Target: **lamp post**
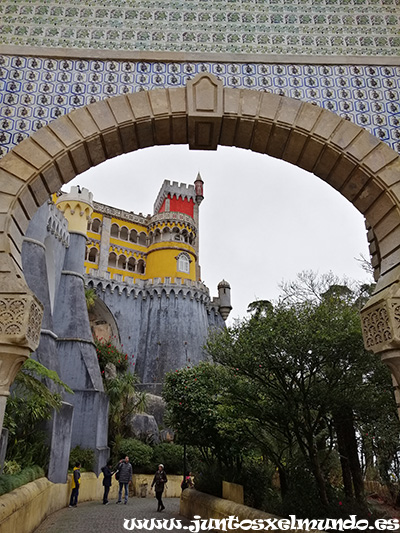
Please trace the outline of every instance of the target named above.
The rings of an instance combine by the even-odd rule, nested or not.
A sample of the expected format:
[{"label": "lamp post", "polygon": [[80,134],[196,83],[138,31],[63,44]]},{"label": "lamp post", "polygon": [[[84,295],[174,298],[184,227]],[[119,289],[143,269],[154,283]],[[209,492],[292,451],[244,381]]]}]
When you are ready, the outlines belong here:
[{"label": "lamp post", "polygon": [[[184,443],[183,448],[183,482],[185,481],[187,468],[187,456],[186,443]],[[187,349],[187,341],[184,341],[185,353],[185,357],[186,367],[188,362]]]},{"label": "lamp post", "polygon": [[183,462],[183,481],[185,481],[187,469],[187,463],[186,446],[186,442],[184,445]]}]

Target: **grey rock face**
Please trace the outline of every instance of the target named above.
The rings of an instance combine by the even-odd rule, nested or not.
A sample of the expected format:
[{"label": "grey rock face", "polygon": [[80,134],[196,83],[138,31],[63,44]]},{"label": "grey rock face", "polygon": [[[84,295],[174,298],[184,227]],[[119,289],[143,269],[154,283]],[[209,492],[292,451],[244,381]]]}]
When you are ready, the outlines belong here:
[{"label": "grey rock face", "polygon": [[107,364],[105,367],[105,378],[108,379],[114,379],[117,377],[117,373],[115,365],[111,363],[107,363]]},{"label": "grey rock face", "polygon": [[132,435],[136,438],[146,441],[146,440],[150,441],[155,444],[157,444],[160,442],[158,425],[155,419],[152,415],[144,414],[136,414],[131,418],[130,424]]},{"label": "grey rock face", "polygon": [[146,413],[153,416],[159,426],[164,424],[163,423],[166,405],[163,399],[159,396],[147,393],[146,396]]}]

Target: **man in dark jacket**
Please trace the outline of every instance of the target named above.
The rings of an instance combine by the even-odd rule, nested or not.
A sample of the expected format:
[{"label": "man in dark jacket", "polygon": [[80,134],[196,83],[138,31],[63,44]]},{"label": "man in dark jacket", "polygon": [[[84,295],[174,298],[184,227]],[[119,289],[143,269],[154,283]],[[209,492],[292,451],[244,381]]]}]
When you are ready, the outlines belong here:
[{"label": "man in dark jacket", "polygon": [[166,474],[164,470],[164,465],[160,464],[155,474],[152,482],[151,487],[155,486],[155,494],[158,502],[158,506],[157,511],[161,511],[165,509],[162,500],[162,494],[164,490],[164,487],[167,482],[167,478]]},{"label": "man in dark jacket", "polygon": [[106,465],[101,469],[104,477],[103,480],[104,491],[103,498],[103,504],[108,504],[108,496],[109,492],[112,482],[112,477],[113,473],[111,467],[112,469],[112,462],[113,461],[109,460]]},{"label": "man in dark jacket", "polygon": [[125,493],[124,504],[127,504],[128,498],[129,488],[129,484],[132,480],[132,466],[129,461],[129,457],[127,455],[124,460],[119,463],[116,476],[118,475],[119,487],[118,499],[117,504],[121,503],[122,499],[122,491],[124,487]]}]

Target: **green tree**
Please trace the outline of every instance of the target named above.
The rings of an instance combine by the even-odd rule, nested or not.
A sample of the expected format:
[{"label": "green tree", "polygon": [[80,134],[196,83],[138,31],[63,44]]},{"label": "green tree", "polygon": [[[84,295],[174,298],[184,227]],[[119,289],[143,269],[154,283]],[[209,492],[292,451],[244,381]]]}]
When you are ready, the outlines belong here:
[{"label": "green tree", "polygon": [[4,421],[4,425],[9,431],[9,435],[7,451],[7,459],[12,459],[24,467],[36,464],[45,467],[48,459],[48,453],[45,443],[45,434],[41,427],[43,422],[51,418],[54,409],[59,409],[62,399],[60,393],[54,393],[46,386],[45,381],[54,385],[60,390],[64,389],[67,393],[74,393],[66,384],[62,382],[56,372],[48,369],[32,358],[28,358],[24,363],[21,369],[16,376],[7,404]]},{"label": "green tree", "polygon": [[97,296],[96,292],[94,288],[85,288],[85,297],[87,309],[89,311],[94,307],[97,297]]},{"label": "green tree", "polygon": [[138,379],[136,375],[128,373],[121,373],[113,378],[104,378],[105,390],[109,399],[109,424],[108,429],[109,439],[109,443],[112,447],[117,444],[121,439],[130,437],[131,435],[129,424],[133,414],[144,410],[145,402],[145,394],[137,392],[136,387],[138,383]]},{"label": "green tree", "polygon": [[163,397],[167,404],[166,422],[176,431],[179,444],[189,444],[199,449],[205,462],[211,464],[216,460],[220,466],[240,468],[243,453],[247,444],[240,426],[224,402],[224,394],[229,376],[225,368],[205,362],[203,362],[195,367],[187,367],[167,374],[165,380],[163,391]]},{"label": "green tree", "polygon": [[[329,504],[329,467],[336,442],[340,441],[339,452],[349,463],[342,466],[348,498],[354,496],[363,500],[362,475],[357,452],[356,423],[371,405],[382,403],[375,384],[382,365],[364,349],[357,304],[360,300],[360,292],[340,283],[331,275],[321,281],[305,273],[300,284],[293,283],[286,286],[282,300],[273,306],[267,306],[266,312],[258,313],[211,339],[207,347],[214,360],[232,373],[228,404],[240,414],[253,438],[275,463],[286,486],[286,468],[300,451],[313,475],[321,503],[326,508]],[[394,408],[393,398],[390,410]]]},{"label": "green tree", "polygon": [[[131,436],[130,425],[131,418],[134,413],[145,410],[145,393],[139,393],[136,386],[139,382],[137,375],[128,372],[129,364],[129,356],[116,347],[110,340],[106,341],[94,339],[100,369],[103,379],[104,387],[109,399],[109,415],[108,440],[111,447],[117,449],[121,440]],[[115,368],[115,376],[111,372],[107,375],[106,370],[107,365],[113,365]]]}]

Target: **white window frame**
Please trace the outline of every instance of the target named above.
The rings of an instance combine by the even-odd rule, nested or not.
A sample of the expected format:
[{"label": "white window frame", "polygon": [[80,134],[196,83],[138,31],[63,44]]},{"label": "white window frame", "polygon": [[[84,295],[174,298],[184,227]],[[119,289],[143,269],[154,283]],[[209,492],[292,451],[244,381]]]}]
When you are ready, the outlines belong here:
[{"label": "white window frame", "polygon": [[177,259],[177,270],[178,272],[182,272],[188,274],[190,273],[190,263],[191,261],[189,256],[185,253],[180,253]]}]

